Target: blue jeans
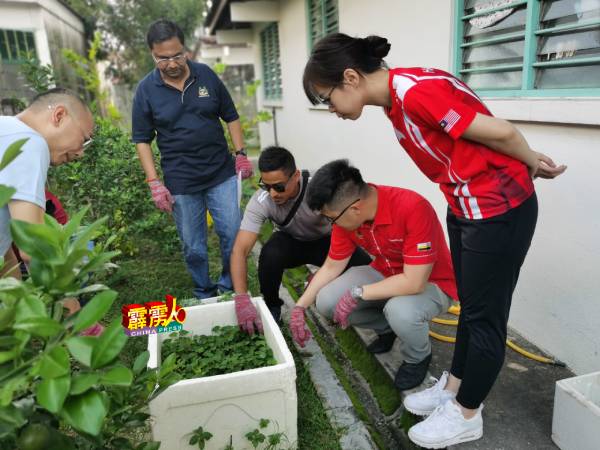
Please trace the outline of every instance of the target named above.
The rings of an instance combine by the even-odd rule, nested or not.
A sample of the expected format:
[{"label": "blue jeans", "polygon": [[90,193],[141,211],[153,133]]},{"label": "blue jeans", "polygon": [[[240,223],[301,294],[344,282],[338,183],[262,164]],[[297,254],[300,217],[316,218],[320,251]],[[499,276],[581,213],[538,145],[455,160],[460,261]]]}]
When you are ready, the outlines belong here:
[{"label": "blue jeans", "polygon": [[[186,195],[174,195],[175,202],[173,212],[179,236],[182,243],[183,254],[189,272],[195,284],[193,293],[196,298],[207,298],[217,295],[217,288],[222,292],[233,290],[230,274],[230,256],[236,235],[240,225],[240,211],[238,203],[237,182],[237,177],[233,176],[219,184],[196,194]],[[216,285],[210,280],[207,241],[207,229],[206,212],[207,208],[211,214],[216,232],[219,238],[222,261],[222,273]]]}]

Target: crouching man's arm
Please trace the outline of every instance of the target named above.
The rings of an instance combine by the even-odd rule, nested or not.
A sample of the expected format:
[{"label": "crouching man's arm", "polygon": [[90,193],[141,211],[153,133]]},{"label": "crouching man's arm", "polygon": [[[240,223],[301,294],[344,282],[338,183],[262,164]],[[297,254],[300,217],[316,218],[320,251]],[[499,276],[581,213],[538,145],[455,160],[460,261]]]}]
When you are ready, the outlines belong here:
[{"label": "crouching man's arm", "polygon": [[404,273],[398,274],[387,278],[379,282],[362,286],[363,287],[362,300],[376,300],[387,299],[392,297],[419,294],[425,291],[429,277],[433,268],[433,264],[414,265],[404,264]]},{"label": "crouching man's arm", "polygon": [[312,280],[302,295],[297,302],[297,306],[305,308],[313,304],[319,291],[325,286],[342,274],[348,264],[350,257],[340,260],[333,259],[328,256],[323,265],[316,273]]}]

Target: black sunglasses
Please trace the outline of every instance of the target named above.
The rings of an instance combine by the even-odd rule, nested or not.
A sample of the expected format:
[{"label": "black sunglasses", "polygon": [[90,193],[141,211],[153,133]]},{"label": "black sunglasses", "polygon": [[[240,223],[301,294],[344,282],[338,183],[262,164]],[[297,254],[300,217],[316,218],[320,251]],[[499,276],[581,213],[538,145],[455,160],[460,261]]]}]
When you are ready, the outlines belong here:
[{"label": "black sunglasses", "polygon": [[261,178],[258,183],[259,187],[264,190],[268,192],[272,189],[276,191],[278,193],[283,193],[286,189],[287,185],[292,178],[292,176],[290,176],[287,181],[273,184],[264,183]]},{"label": "black sunglasses", "polygon": [[322,214],[322,216],[332,224],[336,223],[337,220],[352,206],[356,203],[362,199],[358,198],[351,203],[347,206],[334,218]]}]

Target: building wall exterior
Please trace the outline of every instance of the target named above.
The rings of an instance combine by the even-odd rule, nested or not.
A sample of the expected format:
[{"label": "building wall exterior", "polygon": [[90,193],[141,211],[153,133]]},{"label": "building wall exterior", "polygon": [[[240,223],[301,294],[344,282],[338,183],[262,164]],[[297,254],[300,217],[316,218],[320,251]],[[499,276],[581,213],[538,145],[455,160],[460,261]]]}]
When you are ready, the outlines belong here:
[{"label": "building wall exterior", "polygon": [[[37,57],[42,65],[52,64],[57,74],[72,78],[69,74],[61,52],[61,48],[71,48],[78,52],[83,52],[85,47],[83,22],[61,3],[55,0],[40,0],[35,2],[20,0],[13,0],[5,2],[0,2],[0,29],[32,31],[34,35]],[[17,64],[4,64],[0,63],[0,97],[31,97],[32,93],[23,83],[19,73]],[[69,87],[75,88],[74,81],[70,80],[73,85]]]},{"label": "building wall exterior", "polygon": [[[594,276],[599,267],[600,239],[595,233],[600,223],[600,209],[593,207],[599,204],[600,188],[594,177],[600,165],[598,146],[600,139],[600,98],[568,100],[555,98],[507,99],[483,99],[499,117],[514,120],[533,148],[549,155],[557,162],[568,164],[569,170],[555,181],[539,180],[535,182],[540,204],[537,230],[514,296],[510,324],[516,330],[544,350],[567,363],[577,374],[600,370],[600,334],[596,332],[600,318],[600,277]],[[335,158],[348,158],[360,169],[367,180],[383,184],[397,185],[418,191],[432,202],[441,220],[445,222],[446,204],[440,190],[421,174],[396,141],[391,125],[380,109],[367,106],[358,122],[340,120],[322,107],[311,107],[302,90],[302,72],[309,54],[305,0],[280,0],[279,5],[279,40],[281,56],[283,94],[281,101],[266,101],[259,92],[259,107],[275,111],[278,144],[292,150],[302,168],[315,168]],[[387,61],[390,66],[417,66],[434,67],[450,71],[453,58],[453,2],[434,0],[378,0],[374,2],[359,0],[339,0],[339,31],[358,36],[377,34],[388,38],[392,45]],[[257,77],[262,78],[260,31],[267,23],[255,23],[253,49]],[[275,143],[274,123],[261,124],[261,143],[263,147]]]}]

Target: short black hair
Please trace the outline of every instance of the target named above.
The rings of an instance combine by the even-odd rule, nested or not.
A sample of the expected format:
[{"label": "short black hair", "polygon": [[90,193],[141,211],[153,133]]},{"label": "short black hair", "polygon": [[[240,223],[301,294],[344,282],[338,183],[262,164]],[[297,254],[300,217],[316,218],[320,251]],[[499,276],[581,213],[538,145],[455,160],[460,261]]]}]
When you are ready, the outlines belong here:
[{"label": "short black hair", "polygon": [[87,111],[90,111],[90,109],[79,95],[73,91],[62,87],[56,87],[37,94],[32,100],[29,106],[35,108],[41,107],[45,108],[49,105],[62,102],[77,106]]},{"label": "short black hair", "polygon": [[363,197],[367,191],[368,186],[363,179],[359,170],[351,165],[347,159],[339,159],[330,162],[318,169],[312,177],[307,189],[307,201],[309,206],[312,210],[319,211],[326,207],[330,210],[337,211],[347,206],[347,203]]},{"label": "short black hair", "polygon": [[283,171],[288,176],[292,175],[296,170],[295,160],[292,154],[286,148],[275,146],[270,146],[261,151],[261,153],[258,162],[259,172],[269,172],[279,170]]},{"label": "short black hair", "polygon": [[166,19],[159,19],[150,25],[147,33],[146,40],[149,48],[152,49],[154,44],[160,43],[168,40],[176,36],[184,47],[185,46],[184,35],[180,27],[175,23]]}]

